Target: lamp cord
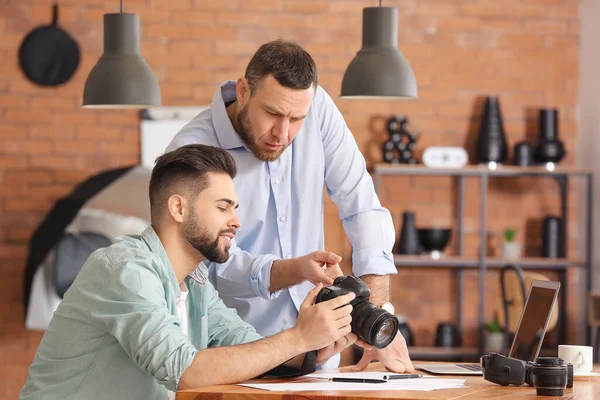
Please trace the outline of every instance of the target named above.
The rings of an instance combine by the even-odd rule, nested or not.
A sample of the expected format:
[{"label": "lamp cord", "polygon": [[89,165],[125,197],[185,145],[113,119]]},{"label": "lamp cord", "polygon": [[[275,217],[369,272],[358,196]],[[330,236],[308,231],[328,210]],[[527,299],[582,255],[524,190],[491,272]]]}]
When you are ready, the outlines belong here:
[{"label": "lamp cord", "polygon": [[382,0],[379,0],[379,7],[383,6],[382,5]]},{"label": "lamp cord", "polygon": [[123,0],[120,0],[120,13],[123,13]]}]

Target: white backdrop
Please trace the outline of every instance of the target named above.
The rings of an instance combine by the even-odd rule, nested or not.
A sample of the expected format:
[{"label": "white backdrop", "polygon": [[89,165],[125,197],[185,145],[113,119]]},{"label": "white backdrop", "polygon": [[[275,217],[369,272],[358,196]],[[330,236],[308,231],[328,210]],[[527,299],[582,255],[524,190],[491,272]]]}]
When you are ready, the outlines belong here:
[{"label": "white backdrop", "polygon": [[203,107],[165,107],[150,109],[147,112],[151,119],[142,119],[141,126],[141,139],[140,143],[141,149],[141,164],[147,168],[152,170],[156,158],[164,153],[164,151],[178,131],[196,115],[208,107],[208,105]]}]

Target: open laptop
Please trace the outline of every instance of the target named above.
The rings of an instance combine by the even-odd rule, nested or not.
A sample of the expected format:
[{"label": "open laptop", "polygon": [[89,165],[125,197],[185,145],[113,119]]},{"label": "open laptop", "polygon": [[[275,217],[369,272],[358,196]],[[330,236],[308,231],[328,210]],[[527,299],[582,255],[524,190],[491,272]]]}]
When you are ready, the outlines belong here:
[{"label": "open laptop", "polygon": [[[535,361],[540,351],[553,308],[556,301],[561,282],[534,280],[531,285],[511,347],[508,357],[519,359],[523,361]],[[458,364],[414,364],[414,368],[434,374],[455,375],[482,375],[481,365],[474,363],[460,363]]]}]

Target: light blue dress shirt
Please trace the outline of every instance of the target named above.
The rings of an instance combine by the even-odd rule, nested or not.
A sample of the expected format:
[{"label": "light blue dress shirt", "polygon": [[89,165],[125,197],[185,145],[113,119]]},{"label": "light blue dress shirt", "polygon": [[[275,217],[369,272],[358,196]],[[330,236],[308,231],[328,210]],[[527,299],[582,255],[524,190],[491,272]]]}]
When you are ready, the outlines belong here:
[{"label": "light blue dress shirt", "polygon": [[[301,129],[292,143],[276,161],[268,162],[260,161],[247,149],[228,118],[225,104],[235,100],[235,80],[223,83],[213,97],[211,107],[195,117],[177,134],[166,150],[171,151],[183,145],[197,143],[220,147],[228,151],[236,161],[238,170],[234,183],[240,203],[238,213],[243,226],[238,231],[227,262],[219,265],[209,264],[209,276],[226,305],[236,308],[243,319],[253,325],[262,336],[270,336],[295,325],[300,305],[314,285],[307,281],[283,290],[269,292],[271,267],[274,260],[303,256],[314,251],[324,249],[324,186],[337,206],[346,233],[353,247],[352,262],[354,275],[360,276],[368,274],[383,275],[396,273],[391,250],[396,238],[391,214],[381,206],[363,157],[341,114],[332,100],[322,87],[318,87],[311,106]],[[324,367],[335,367],[340,363],[337,355]]]},{"label": "light blue dress shirt", "polygon": [[[156,233],[150,226],[138,237],[122,236],[119,242],[109,247],[95,251],[88,259],[57,309],[41,342],[31,366],[28,379],[20,394],[20,400],[39,399],[111,399],[167,399],[169,390],[175,391],[181,376],[192,362],[197,351],[205,348],[233,345],[255,341],[261,338],[253,327],[241,320],[234,310],[226,308],[206,276],[208,271],[202,264],[184,280],[188,290],[188,336],[181,330],[176,311],[176,303],[181,291],[166,253]],[[206,365],[206,373],[210,373],[211,366]]]}]

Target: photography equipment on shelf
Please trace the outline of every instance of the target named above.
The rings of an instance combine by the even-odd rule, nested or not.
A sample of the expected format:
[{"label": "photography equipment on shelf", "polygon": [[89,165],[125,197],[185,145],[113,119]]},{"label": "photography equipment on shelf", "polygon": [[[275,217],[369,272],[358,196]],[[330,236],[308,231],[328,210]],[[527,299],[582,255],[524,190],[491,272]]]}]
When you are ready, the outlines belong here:
[{"label": "photography equipment on shelf", "polygon": [[483,376],[485,380],[504,386],[510,385],[521,386],[525,383],[536,388],[536,392],[538,396],[563,396],[565,388],[573,388],[573,364],[565,364],[563,359],[555,357],[537,357],[535,362],[526,362],[515,358],[507,357],[497,353],[491,353],[481,357],[480,362],[483,372]]},{"label": "photography equipment on shelf", "polygon": [[351,331],[366,342],[379,349],[387,347],[393,340],[398,332],[399,325],[399,321],[395,316],[384,310],[379,308],[369,301],[370,291],[366,283],[354,276],[340,276],[334,280],[333,284],[321,289],[316,298],[316,303],[333,299],[351,292],[355,293],[356,297],[349,303],[354,307],[351,313],[352,318],[351,327]]},{"label": "photography equipment on shelf", "polygon": [[407,126],[408,120],[402,116],[393,116],[388,120],[387,129],[390,138],[383,144],[383,162],[395,164],[401,163],[406,164],[417,164],[417,160],[414,156],[414,151],[416,147],[416,143],[420,136],[420,133],[409,133],[407,130]]},{"label": "photography equipment on shelf", "polygon": [[498,97],[494,96],[487,96],[485,102],[477,139],[476,150],[476,161],[479,163],[503,163],[506,161],[508,152],[507,143],[504,127],[503,120]]}]

